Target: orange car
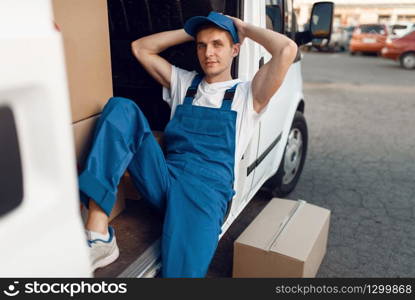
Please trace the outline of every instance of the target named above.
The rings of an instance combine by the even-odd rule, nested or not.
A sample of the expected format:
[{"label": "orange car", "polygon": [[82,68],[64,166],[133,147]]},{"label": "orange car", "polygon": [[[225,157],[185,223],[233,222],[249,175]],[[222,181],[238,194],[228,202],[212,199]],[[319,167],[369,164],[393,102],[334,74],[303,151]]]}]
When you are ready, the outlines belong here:
[{"label": "orange car", "polygon": [[383,57],[392,59],[399,60],[402,67],[408,69],[415,69],[415,31],[412,32],[402,37],[394,39],[388,38],[385,46],[382,50],[381,53]]},{"label": "orange car", "polygon": [[388,33],[386,25],[378,24],[364,24],[356,27],[352,35],[349,47],[350,54],[353,55],[357,52],[374,53],[380,53],[381,49],[385,46],[386,39]]}]

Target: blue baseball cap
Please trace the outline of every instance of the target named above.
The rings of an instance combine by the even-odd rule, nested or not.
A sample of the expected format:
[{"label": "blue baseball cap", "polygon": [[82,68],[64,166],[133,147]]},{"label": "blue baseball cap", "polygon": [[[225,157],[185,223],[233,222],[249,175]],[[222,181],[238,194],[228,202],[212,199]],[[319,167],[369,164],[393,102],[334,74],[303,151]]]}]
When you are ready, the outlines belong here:
[{"label": "blue baseball cap", "polygon": [[212,11],[207,17],[201,16],[196,16],[188,19],[184,25],[184,29],[190,36],[196,37],[197,30],[201,26],[210,23],[212,23],[227,31],[231,34],[234,43],[239,43],[239,39],[236,28],[234,24],[232,19],[222,14]]}]

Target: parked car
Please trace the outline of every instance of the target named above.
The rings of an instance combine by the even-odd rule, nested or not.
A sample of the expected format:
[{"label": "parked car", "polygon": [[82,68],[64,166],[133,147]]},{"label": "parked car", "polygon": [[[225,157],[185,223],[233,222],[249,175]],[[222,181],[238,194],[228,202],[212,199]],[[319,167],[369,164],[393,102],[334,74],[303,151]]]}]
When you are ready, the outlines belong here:
[{"label": "parked car", "polygon": [[382,24],[364,24],[356,27],[353,32],[349,47],[349,51],[352,56],[357,52],[370,53],[380,53],[381,49],[384,47],[388,33],[387,26]]},{"label": "parked car", "polygon": [[333,28],[331,36],[329,41],[324,50],[330,52],[335,52],[344,51],[344,47],[342,45],[342,37],[344,28],[340,26],[337,26]]},{"label": "parked car", "polygon": [[381,54],[383,57],[395,60],[400,62],[401,66],[406,69],[415,69],[415,31],[413,31],[400,38],[393,39],[389,37],[386,41],[385,47],[382,49]]},{"label": "parked car", "polygon": [[346,52],[349,48],[350,40],[351,40],[353,32],[355,28],[355,26],[348,26],[343,28],[341,37],[340,41],[340,45]]}]

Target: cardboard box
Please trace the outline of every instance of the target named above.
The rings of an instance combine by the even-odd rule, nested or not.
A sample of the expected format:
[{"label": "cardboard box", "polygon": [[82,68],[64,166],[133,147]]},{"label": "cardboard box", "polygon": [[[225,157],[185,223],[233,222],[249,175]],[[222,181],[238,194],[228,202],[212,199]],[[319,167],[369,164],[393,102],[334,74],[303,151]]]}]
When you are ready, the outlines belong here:
[{"label": "cardboard box", "polygon": [[95,124],[99,117],[100,116],[94,116],[87,119],[73,123],[73,128],[75,147],[77,161],[78,165],[78,169],[83,165],[90,148],[92,140],[93,131],[95,127]]},{"label": "cardboard box", "polygon": [[330,215],[329,210],[301,201],[296,201],[274,198],[269,203],[237,239],[234,243],[233,277],[315,277],[326,252]]},{"label": "cardboard box", "polygon": [[[98,116],[93,116],[93,117],[77,122],[73,124],[73,128],[75,144],[75,148],[78,165],[78,169],[81,169],[83,165],[89,151],[91,145],[93,133]],[[124,210],[125,206],[125,189],[124,184],[125,183],[121,182],[118,189],[117,198],[116,202],[110,216],[110,221],[120,214]],[[85,218],[86,211],[82,211],[83,218]]]},{"label": "cardboard box", "polygon": [[72,118],[73,122],[85,119],[95,114],[100,113],[104,105],[113,94],[112,85],[111,63],[108,20],[107,0],[52,0],[55,22],[57,27],[61,32],[63,39],[68,82],[71,104]]}]

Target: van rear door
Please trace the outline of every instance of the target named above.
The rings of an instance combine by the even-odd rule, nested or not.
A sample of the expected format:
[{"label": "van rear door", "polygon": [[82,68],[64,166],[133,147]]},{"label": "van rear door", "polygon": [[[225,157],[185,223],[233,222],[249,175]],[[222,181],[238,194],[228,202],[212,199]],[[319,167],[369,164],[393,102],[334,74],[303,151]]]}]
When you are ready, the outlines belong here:
[{"label": "van rear door", "polygon": [[80,216],[76,177],[76,170],[65,69],[62,45],[59,34],[54,28],[52,12],[49,0],[25,1],[2,0],[0,7],[0,138],[0,277],[84,277],[91,276],[87,245]]}]

